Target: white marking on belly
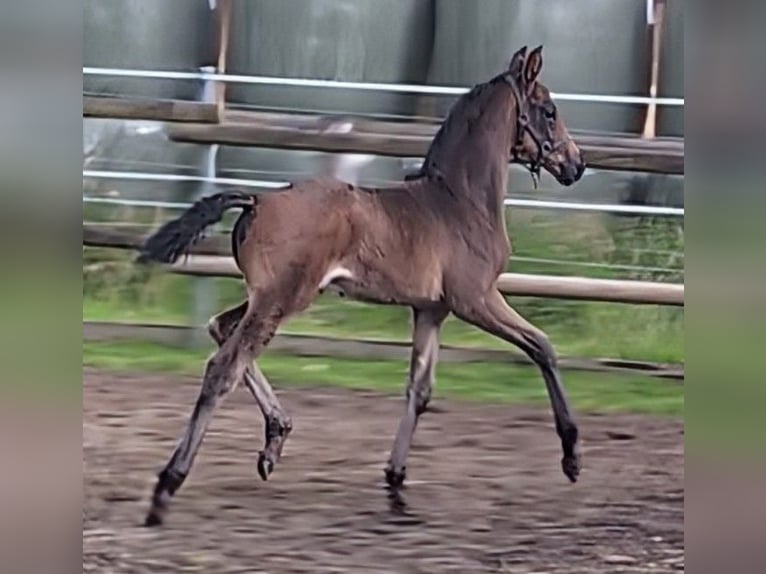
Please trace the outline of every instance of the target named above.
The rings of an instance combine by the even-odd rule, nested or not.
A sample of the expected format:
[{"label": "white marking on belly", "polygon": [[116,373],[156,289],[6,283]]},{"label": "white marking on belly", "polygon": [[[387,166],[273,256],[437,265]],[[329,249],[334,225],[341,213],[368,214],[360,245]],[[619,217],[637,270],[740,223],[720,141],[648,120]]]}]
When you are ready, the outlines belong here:
[{"label": "white marking on belly", "polygon": [[352,279],[354,274],[348,269],[340,266],[332,268],[326,272],[319,284],[318,289],[323,290],[326,288],[332,283],[338,279]]}]

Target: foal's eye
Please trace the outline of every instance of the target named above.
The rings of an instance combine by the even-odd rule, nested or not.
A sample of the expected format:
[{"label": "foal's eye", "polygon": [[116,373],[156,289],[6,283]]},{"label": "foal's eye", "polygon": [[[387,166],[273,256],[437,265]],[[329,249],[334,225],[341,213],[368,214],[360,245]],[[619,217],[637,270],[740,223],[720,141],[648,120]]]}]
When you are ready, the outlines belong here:
[{"label": "foal's eye", "polygon": [[546,118],[550,120],[551,120],[555,119],[556,115],[556,109],[554,108],[546,108],[544,112]]}]

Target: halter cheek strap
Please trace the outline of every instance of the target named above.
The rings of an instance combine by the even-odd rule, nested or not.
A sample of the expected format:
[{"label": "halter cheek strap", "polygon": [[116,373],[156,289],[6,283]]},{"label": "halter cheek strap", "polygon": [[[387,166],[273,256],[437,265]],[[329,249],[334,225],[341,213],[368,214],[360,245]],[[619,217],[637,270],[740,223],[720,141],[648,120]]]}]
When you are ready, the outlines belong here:
[{"label": "halter cheek strap", "polygon": [[[526,166],[532,177],[536,189],[539,182],[541,167],[547,157],[566,143],[558,142],[554,144],[547,140],[543,140],[529,123],[528,106],[528,100],[523,96],[514,78],[508,73],[502,77],[511,88],[516,102],[516,121],[515,140],[511,149],[512,159],[518,163]],[[523,142],[525,134],[529,134],[537,148],[536,158],[526,161],[522,159],[520,153],[523,149]]]}]

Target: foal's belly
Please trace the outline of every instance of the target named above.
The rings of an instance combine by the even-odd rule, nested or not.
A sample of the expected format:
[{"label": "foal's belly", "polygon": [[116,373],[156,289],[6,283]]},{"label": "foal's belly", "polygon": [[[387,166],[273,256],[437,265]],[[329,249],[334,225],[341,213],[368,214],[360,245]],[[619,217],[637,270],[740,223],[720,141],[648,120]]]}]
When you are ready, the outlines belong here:
[{"label": "foal's belly", "polygon": [[441,281],[435,277],[415,276],[407,276],[400,272],[395,271],[391,274],[377,272],[372,270],[340,266],[329,271],[320,285],[320,291],[327,291],[359,301],[378,304],[393,305],[404,305],[422,308],[439,303],[442,299]]}]

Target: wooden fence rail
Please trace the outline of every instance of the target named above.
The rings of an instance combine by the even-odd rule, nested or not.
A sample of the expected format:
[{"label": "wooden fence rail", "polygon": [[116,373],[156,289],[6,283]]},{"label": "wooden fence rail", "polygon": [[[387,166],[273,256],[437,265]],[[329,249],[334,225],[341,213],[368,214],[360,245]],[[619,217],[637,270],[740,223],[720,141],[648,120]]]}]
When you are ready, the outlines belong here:
[{"label": "wooden fence rail", "polygon": [[[424,157],[432,140],[426,136],[368,133],[328,133],[318,130],[309,130],[297,128],[226,123],[216,124],[191,124],[168,126],[168,135],[171,140],[185,143],[212,144],[340,153],[363,153],[395,157]],[[594,146],[579,141],[584,159],[590,167],[602,169],[671,174],[684,174],[684,154],[673,151],[620,147]]]},{"label": "wooden fence rail", "polygon": [[[442,118],[416,118],[411,120],[389,121],[369,117],[338,114],[332,115],[321,115],[306,113],[286,113],[255,111],[246,111],[229,108],[223,114],[222,123],[259,125],[275,127],[289,127],[305,129],[324,129],[331,123],[348,121],[353,123],[353,133],[373,133],[406,136],[421,136],[433,138],[442,123]],[[631,134],[603,133],[575,130],[571,130],[572,135],[579,141],[591,145],[596,145],[678,152],[684,153],[684,138],[667,136],[647,138]]]},{"label": "wooden fence rail", "polygon": [[166,121],[171,117],[173,122],[217,123],[220,119],[216,104],[177,100],[144,99],[94,96],[83,96],[83,117],[110,119]]},{"label": "wooden fence rail", "polygon": [[[527,296],[635,304],[650,304],[676,306],[684,306],[684,284],[677,284],[642,281],[523,274],[513,273],[502,273],[499,278],[497,284],[499,290],[506,295]],[[194,249],[191,256],[165,268],[171,272],[195,276],[242,277],[230,253],[227,239],[219,236],[206,239]],[[110,230],[102,226],[84,225],[83,230],[83,245],[96,247],[135,248],[141,244],[144,236],[135,230]]]},{"label": "wooden fence rail", "polygon": [[[396,157],[420,157],[424,156],[438,127],[436,123],[416,122],[386,122],[361,118],[348,118],[354,125],[350,133],[329,133],[325,131],[328,121],[327,117],[296,114],[273,114],[228,110],[220,111],[212,104],[177,101],[139,101],[122,98],[86,97],[83,103],[83,116],[88,117],[118,117],[126,119],[146,119],[170,122],[167,129],[170,139],[180,142],[319,151],[339,153],[365,153]],[[672,174],[684,174],[684,147],[682,139],[674,138],[647,139],[622,135],[597,135],[573,132],[589,167],[600,169]]]}]

